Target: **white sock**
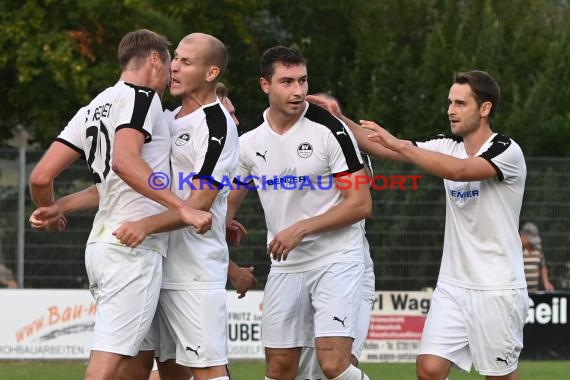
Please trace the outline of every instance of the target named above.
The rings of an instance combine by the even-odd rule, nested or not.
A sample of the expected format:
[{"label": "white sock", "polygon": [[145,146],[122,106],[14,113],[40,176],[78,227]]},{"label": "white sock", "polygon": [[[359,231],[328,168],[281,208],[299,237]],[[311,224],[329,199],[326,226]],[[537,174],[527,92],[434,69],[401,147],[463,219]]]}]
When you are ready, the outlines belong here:
[{"label": "white sock", "polygon": [[340,375],[332,380],[370,380],[368,376],[358,368],[350,364],[348,368]]},{"label": "white sock", "polygon": [[275,379],[270,378],[266,376],[265,375],[265,380],[273,380]]},{"label": "white sock", "polygon": [[227,376],[221,376],[223,377],[219,377],[211,379],[212,380],[229,380],[229,377]]}]

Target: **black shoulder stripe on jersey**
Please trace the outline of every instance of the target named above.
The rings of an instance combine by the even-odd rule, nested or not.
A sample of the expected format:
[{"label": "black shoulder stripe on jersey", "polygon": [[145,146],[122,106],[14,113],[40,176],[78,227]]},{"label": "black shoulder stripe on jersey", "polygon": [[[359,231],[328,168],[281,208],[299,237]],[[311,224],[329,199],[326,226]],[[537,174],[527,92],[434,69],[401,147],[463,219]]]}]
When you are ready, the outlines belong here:
[{"label": "black shoulder stripe on jersey", "polygon": [[209,133],[208,145],[203,164],[199,172],[194,175],[193,179],[200,178],[207,178],[210,182],[220,184],[214,181],[212,175],[215,167],[220,157],[226,142],[228,125],[226,117],[219,103],[216,104],[209,107],[204,108],[204,112],[206,116],[206,122]]},{"label": "black shoulder stripe on jersey", "polygon": [[493,139],[488,149],[480,155],[480,156],[488,161],[496,170],[498,179],[501,181],[504,179],[504,175],[500,169],[492,160],[494,158],[503,153],[511,144],[511,140],[510,138],[500,134],[497,134]]},{"label": "black shoulder stripe on jersey", "polygon": [[80,154],[82,156],[80,157],[82,160],[86,160],[84,151],[80,148],[76,146],[68,141],[58,137],[54,140],[63,144]]},{"label": "black shoulder stripe on jersey", "polygon": [[348,168],[347,172],[354,172],[363,168],[363,164],[359,161],[357,152],[351,139],[340,120],[339,120],[327,111],[319,106],[309,103],[309,105],[305,117],[312,121],[320,124],[329,129],[340,145],[347,163]]},{"label": "black shoulder stripe on jersey", "polygon": [[416,147],[418,142],[426,142],[434,140],[449,139],[453,140],[454,142],[459,143],[463,142],[463,138],[452,134],[436,134],[438,135],[433,135],[426,138],[417,139],[412,141],[412,142]]},{"label": "black shoulder stripe on jersey", "polygon": [[155,91],[153,89],[146,87],[133,85],[133,84],[125,82],[125,84],[133,88],[135,92],[135,100],[133,109],[133,113],[129,124],[131,128],[137,129],[143,131],[145,138],[145,143],[151,142],[151,136],[148,132],[144,130],[144,122],[148,114],[153,99],[155,95]]}]

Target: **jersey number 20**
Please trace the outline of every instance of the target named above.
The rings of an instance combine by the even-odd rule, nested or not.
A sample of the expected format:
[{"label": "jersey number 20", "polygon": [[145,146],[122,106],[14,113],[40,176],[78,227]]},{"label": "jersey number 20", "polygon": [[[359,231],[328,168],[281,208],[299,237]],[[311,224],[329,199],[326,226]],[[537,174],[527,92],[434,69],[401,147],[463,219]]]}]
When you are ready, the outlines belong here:
[{"label": "jersey number 20", "polygon": [[[92,138],[87,162],[95,183],[101,183],[101,174],[104,180],[110,171],[110,148],[111,150],[109,135],[107,129],[101,120],[99,127],[95,126],[91,126],[86,129],[86,138]],[[96,156],[97,155],[104,164],[104,168],[102,173],[97,172],[93,166]],[[103,135],[105,142],[105,151],[104,158],[101,146],[101,141],[99,141],[99,135]]]}]

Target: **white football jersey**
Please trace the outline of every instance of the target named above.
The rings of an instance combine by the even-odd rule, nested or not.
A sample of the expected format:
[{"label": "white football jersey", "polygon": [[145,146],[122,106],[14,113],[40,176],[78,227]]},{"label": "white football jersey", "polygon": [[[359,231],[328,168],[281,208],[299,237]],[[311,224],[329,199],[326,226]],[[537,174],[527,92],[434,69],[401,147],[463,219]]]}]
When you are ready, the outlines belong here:
[{"label": "white football jersey", "polygon": [[[298,221],[322,214],[341,202],[341,192],[335,185],[333,176],[342,173],[354,173],[364,167],[355,141],[350,131],[342,122],[320,107],[306,103],[305,112],[285,134],[279,135],[272,130],[267,121],[266,110],[257,128],[241,136],[240,141],[240,160],[238,165],[236,181],[242,186],[256,187],[264,212],[268,231],[267,244],[271,241],[276,234]],[[338,261],[363,261],[362,248],[362,229],[359,222],[336,230],[306,236],[300,244],[290,252],[286,261],[276,261],[272,259],[272,272],[298,272],[311,270]]]},{"label": "white football jersey", "polygon": [[[121,244],[111,233],[124,222],[136,220],[164,211],[166,208],[135,191],[120,178],[112,169],[113,148],[115,132],[122,128],[133,128],[139,130],[145,137],[145,143],[142,148],[141,155],[154,172],[169,173],[169,162],[170,142],[168,128],[163,119],[163,112],[160,98],[152,89],[133,85],[120,80],[113,86],[103,91],[92,100],[90,104],[80,109],[56,139],[79,152],[86,161],[91,172],[99,194],[99,206],[87,244],[98,242]],[[157,251],[165,255],[168,234],[153,234],[146,238],[140,247]]]},{"label": "white football jersey", "polygon": [[[526,288],[522,250],[518,228],[526,176],[526,165],[521,148],[510,138],[494,133],[483,145],[476,155],[484,158],[496,169],[497,177],[481,181],[459,182],[444,180],[446,196],[446,217],[443,254],[438,281],[462,287],[481,290]],[[421,148],[439,152],[463,159],[468,157],[462,139],[457,137],[440,135],[426,141],[414,143]]]},{"label": "white football jersey", "polygon": [[[227,199],[239,156],[239,139],[236,125],[224,106],[218,100],[180,118],[175,118],[181,108],[171,112],[165,110],[165,118],[170,128],[172,143],[171,153],[172,181],[171,190],[181,198],[186,199],[194,191],[222,186],[210,210],[213,216],[212,229],[203,235],[196,234],[191,226],[170,232],[168,254],[163,263],[163,289],[204,289],[225,288],[229,255],[226,239],[226,227],[225,220],[227,208]],[[196,186],[191,184],[193,178],[200,179],[200,184]]]}]

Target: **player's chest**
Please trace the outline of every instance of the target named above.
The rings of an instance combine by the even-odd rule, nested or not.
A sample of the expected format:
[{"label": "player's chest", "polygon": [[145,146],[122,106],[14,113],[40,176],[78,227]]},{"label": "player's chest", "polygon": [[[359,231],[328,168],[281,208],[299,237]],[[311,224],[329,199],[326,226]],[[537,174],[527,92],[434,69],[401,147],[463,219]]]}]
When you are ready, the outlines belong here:
[{"label": "player's chest", "polygon": [[[200,136],[199,129],[195,128],[191,125],[183,125],[171,130],[171,151],[170,149],[171,162],[173,166],[192,167],[200,154],[201,148],[201,140],[204,140]],[[207,142],[204,147],[204,149],[207,149]]]},{"label": "player's chest", "polygon": [[259,175],[276,175],[287,174],[310,175],[330,174],[330,168],[329,157],[326,147],[322,144],[322,140],[308,137],[289,138],[285,140],[273,139],[264,140],[260,139],[256,141],[248,147],[245,147],[250,160],[252,174]]}]

